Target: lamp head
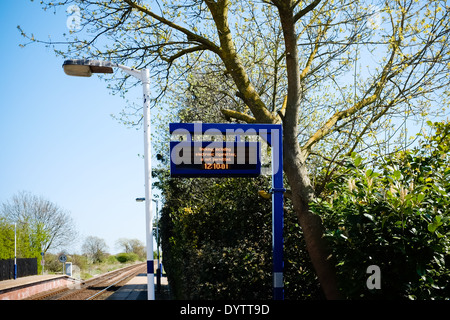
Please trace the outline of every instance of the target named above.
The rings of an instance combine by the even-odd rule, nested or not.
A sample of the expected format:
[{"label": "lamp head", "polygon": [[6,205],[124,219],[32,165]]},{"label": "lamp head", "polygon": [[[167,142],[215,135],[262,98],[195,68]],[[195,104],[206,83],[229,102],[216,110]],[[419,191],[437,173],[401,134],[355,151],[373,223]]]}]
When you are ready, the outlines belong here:
[{"label": "lamp head", "polygon": [[109,61],[105,61],[82,59],[71,59],[64,61],[63,66],[64,72],[68,75],[74,76],[89,77],[94,73],[113,73],[113,67],[116,65]]}]

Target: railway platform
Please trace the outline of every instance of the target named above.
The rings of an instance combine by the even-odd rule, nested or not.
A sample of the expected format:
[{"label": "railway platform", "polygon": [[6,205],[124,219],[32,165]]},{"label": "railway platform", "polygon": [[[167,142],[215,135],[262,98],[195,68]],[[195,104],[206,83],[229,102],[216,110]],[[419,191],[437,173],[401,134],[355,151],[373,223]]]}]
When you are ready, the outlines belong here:
[{"label": "railway platform", "polygon": [[54,289],[73,283],[73,279],[66,275],[35,275],[31,276],[22,277],[15,279],[0,281],[0,300],[19,300],[28,298],[28,297],[43,291]]}]

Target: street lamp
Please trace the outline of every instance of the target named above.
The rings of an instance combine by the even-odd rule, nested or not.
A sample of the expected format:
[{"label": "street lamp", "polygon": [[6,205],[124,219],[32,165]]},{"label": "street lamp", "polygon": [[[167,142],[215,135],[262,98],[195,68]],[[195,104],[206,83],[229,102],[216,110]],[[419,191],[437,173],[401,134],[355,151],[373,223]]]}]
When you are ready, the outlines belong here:
[{"label": "street lamp", "polygon": [[[121,69],[126,73],[140,80],[143,85],[143,103],[144,125],[144,144],[145,190],[145,199],[152,199],[151,188],[151,138],[150,115],[150,84],[149,69],[138,70],[114,63],[109,61],[105,61],[82,59],[64,60],[63,67],[64,71],[67,75],[74,76],[89,77],[94,73],[113,73],[113,68],[116,67]],[[148,300],[155,300],[154,283],[153,245],[152,234],[153,222],[152,216],[151,201],[146,201],[145,207],[146,215],[146,236],[147,258],[147,278]]]}]

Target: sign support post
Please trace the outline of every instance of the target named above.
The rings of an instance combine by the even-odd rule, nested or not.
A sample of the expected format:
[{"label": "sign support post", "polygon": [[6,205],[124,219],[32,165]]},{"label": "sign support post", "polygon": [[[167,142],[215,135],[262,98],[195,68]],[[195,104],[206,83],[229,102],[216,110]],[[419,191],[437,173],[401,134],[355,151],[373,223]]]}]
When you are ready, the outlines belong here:
[{"label": "sign support post", "polygon": [[[284,270],[283,253],[284,201],[283,172],[283,157],[282,124],[248,124],[174,123],[170,123],[170,134],[188,135],[188,141],[175,142],[171,140],[170,149],[171,177],[209,177],[213,176],[220,177],[236,177],[255,176],[260,174],[260,153],[258,149],[256,156],[258,160],[253,168],[249,163],[242,166],[235,166],[235,164],[216,166],[207,162],[203,150],[207,150],[204,142],[192,141],[192,134],[221,135],[231,134],[236,136],[236,141],[233,150],[240,142],[240,135],[258,135],[268,143],[272,148],[272,242],[273,264],[273,300],[284,300],[284,285],[283,274]],[[210,141],[210,146],[222,148],[232,143],[228,142],[220,144]],[[252,159],[251,151],[246,151],[246,160]],[[239,158],[239,152],[234,149],[234,158]],[[195,152],[200,153],[199,158],[195,158]],[[219,161],[224,158],[218,156]],[[176,149],[178,144],[181,149]]]},{"label": "sign support post", "polygon": [[286,191],[283,186],[283,156],[282,129],[276,134],[272,134],[272,148],[278,148],[278,152],[272,150],[272,220],[272,238],[273,260],[273,296],[274,300],[284,300],[284,290],[283,271],[284,267],[283,256],[283,238],[284,216],[284,192]]}]

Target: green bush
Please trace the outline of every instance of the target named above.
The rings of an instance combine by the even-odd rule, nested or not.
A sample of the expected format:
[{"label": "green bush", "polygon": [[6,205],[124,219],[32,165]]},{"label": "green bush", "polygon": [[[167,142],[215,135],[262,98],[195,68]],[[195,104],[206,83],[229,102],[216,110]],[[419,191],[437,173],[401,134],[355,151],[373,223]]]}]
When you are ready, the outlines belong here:
[{"label": "green bush", "polygon": [[58,257],[60,255],[50,253],[46,253],[44,259],[45,257],[45,264],[44,269],[45,267],[45,272],[52,273],[61,273],[63,268],[63,266],[61,262],[59,262]]},{"label": "green bush", "polygon": [[177,298],[192,299],[219,299],[266,298],[271,296],[271,209],[270,202],[257,196],[258,188],[267,189],[265,179],[238,179],[224,178],[222,179],[172,179],[168,181],[165,206],[162,211],[161,228],[162,243],[164,255],[164,265],[171,282],[172,288]]},{"label": "green bush", "polygon": [[[327,228],[326,235],[332,247],[341,280],[341,288],[346,296],[353,299],[450,299],[450,207],[449,124],[435,123],[436,135],[425,139],[416,150],[396,153],[369,169],[362,165],[362,158],[354,154],[340,177],[327,186],[327,196],[312,203],[310,209],[322,216]],[[366,271],[369,265],[378,265],[381,271],[381,289],[368,290],[366,280],[369,276]]]},{"label": "green bush", "polygon": [[121,263],[127,263],[136,261],[139,258],[137,254],[133,253],[120,253],[115,256],[115,259]]},{"label": "green bush", "polygon": [[88,260],[86,256],[82,255],[73,254],[70,258],[72,259],[70,260],[73,264],[74,265],[78,266],[81,269],[86,269],[88,266]]},{"label": "green bush", "polygon": [[[258,196],[258,191],[270,189],[270,177],[248,178],[194,179],[165,179],[161,175],[159,180],[166,198],[161,217],[161,233],[164,256],[164,265],[175,297],[181,299],[272,299],[272,201]],[[297,218],[290,210],[286,210],[285,215],[285,243],[284,257],[285,261],[285,295],[287,299],[310,298],[317,298],[320,291],[307,254],[304,248],[301,231],[297,223]],[[291,207],[287,200],[286,207]]]},{"label": "green bush", "polygon": [[118,262],[117,257],[114,255],[109,255],[106,259],[105,263],[108,264],[114,264]]}]

